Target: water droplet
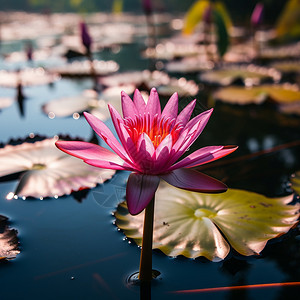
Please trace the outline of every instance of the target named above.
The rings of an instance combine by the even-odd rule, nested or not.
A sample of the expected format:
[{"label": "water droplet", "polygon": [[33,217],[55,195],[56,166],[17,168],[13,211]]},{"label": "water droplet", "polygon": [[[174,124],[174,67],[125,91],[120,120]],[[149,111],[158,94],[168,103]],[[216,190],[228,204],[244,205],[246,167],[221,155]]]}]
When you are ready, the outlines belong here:
[{"label": "water droplet", "polygon": [[73,119],[77,120],[77,119],[81,118],[80,117],[79,113],[73,113]]},{"label": "water droplet", "polygon": [[49,112],[48,115],[49,119],[54,119],[55,117],[55,113],[53,112]]},{"label": "water droplet", "polygon": [[74,280],[76,278],[73,276],[69,279]]},{"label": "water droplet", "polygon": [[14,197],[15,196],[13,192],[9,192],[6,197],[7,200],[12,200]]}]

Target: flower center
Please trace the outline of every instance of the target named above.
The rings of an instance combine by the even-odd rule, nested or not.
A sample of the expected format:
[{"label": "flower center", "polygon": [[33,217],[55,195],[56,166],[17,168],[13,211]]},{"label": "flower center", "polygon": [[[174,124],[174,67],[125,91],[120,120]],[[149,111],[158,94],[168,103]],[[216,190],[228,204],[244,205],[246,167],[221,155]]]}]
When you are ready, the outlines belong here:
[{"label": "flower center", "polygon": [[197,218],[204,218],[202,217],[210,218],[210,219],[215,217],[217,215],[216,212],[208,209],[202,208],[200,208],[195,210],[194,215]]},{"label": "flower center", "polygon": [[135,119],[129,118],[125,118],[124,122],[129,134],[134,142],[137,142],[141,134],[145,133],[148,135],[154,146],[156,148],[167,135],[171,134],[173,143],[176,141],[183,126],[179,123],[175,124],[176,119],[166,118],[159,118],[157,114],[151,119],[150,114],[145,114],[143,115],[138,115]]},{"label": "flower center", "polygon": [[41,170],[46,168],[46,165],[45,164],[41,164],[37,163],[38,164],[33,164],[32,169],[33,170]]}]

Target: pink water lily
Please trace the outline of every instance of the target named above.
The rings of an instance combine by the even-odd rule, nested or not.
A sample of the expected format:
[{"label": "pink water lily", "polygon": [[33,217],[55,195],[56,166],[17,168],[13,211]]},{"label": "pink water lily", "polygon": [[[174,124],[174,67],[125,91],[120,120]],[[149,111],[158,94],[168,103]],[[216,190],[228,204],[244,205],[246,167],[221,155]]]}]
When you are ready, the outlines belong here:
[{"label": "pink water lily", "polygon": [[126,198],[129,212],[134,215],[139,213],[146,207],[153,197],[161,179],[176,187],[197,192],[215,193],[227,191],[226,185],[219,181],[204,174],[191,169],[198,166],[218,159],[234,151],[238,147],[232,146],[210,146],[199,149],[181,160],[177,161],[189,148],[203,130],[213,110],[208,110],[189,120],[197,100],[191,101],[178,115],[178,95],[174,92],[162,112],[157,91],[153,88],[146,103],[137,89],[134,94],[133,101],[125,92],[121,93],[123,117],[109,104],[110,114],[120,142],[116,138],[104,123],[89,113],[84,113],[86,119],[95,132],[103,139],[114,152],[94,144],[78,141],[57,141],[56,146],[64,152],[82,159],[88,164],[102,168],[132,171],[128,179],[126,193]]}]

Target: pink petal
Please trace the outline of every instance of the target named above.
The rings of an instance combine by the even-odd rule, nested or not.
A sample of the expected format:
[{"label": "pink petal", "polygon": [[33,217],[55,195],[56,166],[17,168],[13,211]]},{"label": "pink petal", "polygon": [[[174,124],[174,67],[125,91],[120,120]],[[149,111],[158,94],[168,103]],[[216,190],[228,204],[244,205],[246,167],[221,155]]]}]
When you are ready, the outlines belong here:
[{"label": "pink petal", "polygon": [[153,118],[155,114],[158,114],[159,119],[161,115],[161,109],[159,97],[157,92],[155,88],[152,88],[150,94],[146,107],[146,110],[150,115]]},{"label": "pink petal", "polygon": [[84,115],[87,121],[93,129],[99,136],[101,138],[105,141],[112,150],[124,160],[130,162],[130,160],[123,147],[117,140],[115,137],[105,124],[100,120],[94,116],[84,111]]},{"label": "pink petal", "polygon": [[[198,150],[194,152],[188,156],[171,167],[170,170],[174,169],[183,168],[190,168],[205,164],[214,161],[223,157],[235,151],[238,147],[236,146],[210,146]],[[203,149],[207,150],[206,153],[201,153]]]},{"label": "pink petal", "polygon": [[129,165],[125,163],[124,164],[123,166],[115,163],[114,162],[106,161],[99,159],[86,159],[88,160],[84,160],[84,162],[95,167],[107,169],[118,170],[137,171]]},{"label": "pink petal", "polygon": [[142,133],[139,138],[139,139],[137,143],[137,147],[138,151],[146,152],[147,153],[146,156],[152,158],[153,154],[154,154],[155,150],[154,146],[151,140],[147,134],[146,133]]},{"label": "pink petal", "polygon": [[136,115],[138,112],[133,102],[129,96],[123,91],[121,93],[121,100],[123,116],[124,118]]},{"label": "pink petal", "polygon": [[120,137],[121,131],[120,133],[119,123],[123,123],[123,120],[119,113],[112,105],[108,104],[108,108],[110,112],[111,117],[116,131],[118,136],[119,136],[120,139]]},{"label": "pink petal", "polygon": [[143,166],[143,171],[149,170],[153,169],[154,161],[153,156],[155,152],[155,149],[153,144],[151,140],[147,134],[146,133],[142,133],[144,134],[141,134],[137,143],[138,154],[140,158],[141,163]]},{"label": "pink petal", "polygon": [[[186,127],[182,133],[182,136],[186,136],[184,140],[180,139],[179,138],[175,144],[174,144],[172,149],[176,153],[174,156],[173,162],[177,161],[183,154],[194,142],[199,136],[202,132],[206,125],[213,111],[213,108],[202,113],[191,120],[190,120],[186,126]],[[186,134],[185,131],[189,131]]]},{"label": "pink petal", "polygon": [[120,132],[120,139],[125,149],[125,150],[130,158],[136,170],[142,172],[142,165],[141,161],[142,159],[137,150],[136,145],[131,138],[128,132],[123,123],[119,123]]},{"label": "pink petal", "polygon": [[168,135],[167,135],[159,145],[156,150],[155,157],[156,157],[155,166],[155,170],[159,171],[164,169],[170,158],[170,153],[172,146],[172,135],[170,134]]},{"label": "pink petal", "polygon": [[129,212],[133,215],[139,214],[143,209],[147,206],[154,196],[159,184],[160,179],[156,176],[135,173],[131,173],[128,179],[126,191],[126,199]]},{"label": "pink petal", "polygon": [[186,125],[187,128],[191,128],[195,126],[196,124],[200,123],[201,125],[200,129],[200,133],[199,134],[202,132],[208,121],[213,111],[213,109],[209,109],[211,110],[207,110],[200,114],[195,117],[189,121]]},{"label": "pink petal", "polygon": [[190,128],[185,128],[174,145],[173,146],[171,152],[171,158],[169,161],[169,166],[170,166],[178,160],[190,146],[197,137],[199,136],[198,131],[200,129],[201,125],[200,123],[193,125],[193,128],[189,129]]},{"label": "pink petal", "polygon": [[171,167],[168,169],[171,170],[182,168],[186,168],[195,165],[199,160],[200,164],[208,162],[215,158],[215,152],[219,151],[223,149],[223,146],[209,146],[197,150],[180,161],[175,164]]},{"label": "pink petal", "polygon": [[124,162],[119,156],[112,152],[98,145],[86,142],[78,141],[57,141],[55,144],[59,149],[66,153],[81,159],[88,163],[88,161],[98,161],[97,165],[93,164],[93,165],[98,167],[119,170],[125,170],[129,168],[129,165]]},{"label": "pink petal", "polygon": [[160,176],[161,178],[170,184],[176,187],[192,191],[207,193],[218,193],[227,191],[227,186],[221,182],[211,177],[199,172],[193,170],[187,169],[178,169],[166,174]]},{"label": "pink petal", "polygon": [[138,112],[138,113],[143,115],[145,111],[146,105],[146,103],[141,94],[139,90],[137,88],[134,93],[133,100],[133,101]]},{"label": "pink petal", "polygon": [[196,99],[195,99],[191,102],[181,111],[176,120],[176,124],[177,123],[181,122],[183,125],[184,127],[187,124],[190,118],[196,104]]},{"label": "pink petal", "polygon": [[166,117],[164,118],[168,118],[168,117],[172,119],[176,118],[178,113],[178,93],[174,93],[170,98],[163,110],[161,118]]}]

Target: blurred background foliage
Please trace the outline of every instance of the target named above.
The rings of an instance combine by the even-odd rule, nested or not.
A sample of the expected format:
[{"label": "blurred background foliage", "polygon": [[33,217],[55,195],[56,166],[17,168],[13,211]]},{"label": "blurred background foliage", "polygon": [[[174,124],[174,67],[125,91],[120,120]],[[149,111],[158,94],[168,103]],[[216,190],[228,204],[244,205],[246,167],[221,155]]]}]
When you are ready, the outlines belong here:
[{"label": "blurred background foliage", "polygon": [[[122,2],[123,11],[140,13],[142,12],[141,1],[143,0],[114,0],[110,1],[104,0],[62,0],[58,1],[46,0],[1,0],[1,10],[19,10],[41,12],[77,12],[81,13],[98,12],[107,12],[111,11],[115,1]],[[223,0],[223,1],[233,18],[234,22],[238,24],[243,23],[248,20],[254,7],[258,1],[265,4],[265,24],[274,25],[286,2],[282,0],[271,0],[257,1],[253,0],[249,1],[231,0]],[[152,0],[156,12],[185,13],[188,9],[196,0]]]}]

